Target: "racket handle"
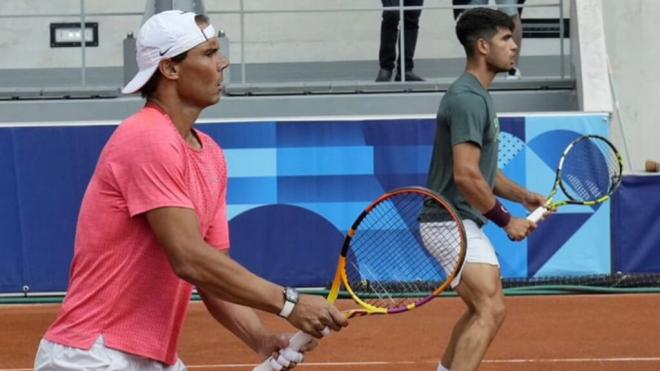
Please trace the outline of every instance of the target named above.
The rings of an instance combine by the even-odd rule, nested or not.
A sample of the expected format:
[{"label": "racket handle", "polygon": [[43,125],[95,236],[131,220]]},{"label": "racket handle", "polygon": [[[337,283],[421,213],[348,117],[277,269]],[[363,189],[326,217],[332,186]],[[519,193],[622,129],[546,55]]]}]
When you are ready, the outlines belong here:
[{"label": "racket handle", "polygon": [[[300,331],[290,338],[289,345],[286,349],[298,352],[302,347],[313,339],[313,336],[301,331]],[[273,359],[272,356],[267,358],[264,362],[254,368],[253,371],[279,371],[281,367],[277,368],[277,367],[273,365],[279,365],[275,359]]]},{"label": "racket handle", "polygon": [[542,206],[536,209],[530,214],[525,218],[535,223],[536,223],[541,220],[543,216],[548,210],[548,209]]}]

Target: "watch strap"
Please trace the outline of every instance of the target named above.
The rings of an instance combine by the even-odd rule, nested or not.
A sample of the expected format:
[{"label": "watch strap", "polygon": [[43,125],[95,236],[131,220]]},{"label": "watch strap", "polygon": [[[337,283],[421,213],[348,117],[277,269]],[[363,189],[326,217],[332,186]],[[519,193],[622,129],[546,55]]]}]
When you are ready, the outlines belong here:
[{"label": "watch strap", "polygon": [[291,315],[295,306],[295,303],[287,300],[285,298],[284,304],[279,314],[278,314],[280,317],[287,318]]}]

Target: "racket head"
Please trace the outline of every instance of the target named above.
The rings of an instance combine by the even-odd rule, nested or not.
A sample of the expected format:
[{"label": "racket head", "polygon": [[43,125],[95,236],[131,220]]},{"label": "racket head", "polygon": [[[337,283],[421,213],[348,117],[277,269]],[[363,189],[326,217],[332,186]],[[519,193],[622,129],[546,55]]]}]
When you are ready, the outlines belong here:
[{"label": "racket head", "polygon": [[557,182],[562,191],[571,203],[591,205],[603,202],[616,191],[622,180],[623,164],[622,159],[618,151],[610,141],[600,135],[584,135],[571,142],[562,155],[558,168],[557,177]]},{"label": "racket head", "polygon": [[363,309],[348,312],[349,317],[367,314],[383,314],[404,312],[423,305],[446,289],[462,268],[467,245],[465,230],[461,218],[448,201],[433,191],[420,187],[405,187],[388,192],[369,205],[354,222],[346,237],[342,248],[339,267],[342,283],[351,296]]}]

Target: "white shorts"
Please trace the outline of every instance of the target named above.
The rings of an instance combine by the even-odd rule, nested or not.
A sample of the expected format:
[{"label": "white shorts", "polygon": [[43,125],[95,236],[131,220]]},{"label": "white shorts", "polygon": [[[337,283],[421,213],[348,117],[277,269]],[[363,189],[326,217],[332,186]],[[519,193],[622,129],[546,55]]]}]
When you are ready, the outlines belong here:
[{"label": "white shorts", "polygon": [[[499,267],[499,263],[493,245],[480,227],[473,220],[464,219],[463,222],[465,229],[467,241],[467,247],[465,259],[463,265],[458,273],[451,283],[451,287],[454,288],[459,285],[464,265],[467,263],[478,263],[487,264]],[[453,223],[439,222],[429,222],[427,223],[421,223],[420,229],[435,228],[447,229],[447,225]],[[446,233],[438,232],[436,233],[422,233],[422,238],[426,235],[433,236],[444,235]],[[442,266],[451,266],[451,262],[444,262],[442,258],[438,257]],[[432,244],[432,241],[424,241],[425,245]],[[446,272],[449,274],[452,272]]]},{"label": "white shorts", "polygon": [[106,347],[102,336],[99,337],[90,350],[75,348],[51,342],[45,339],[41,340],[35,360],[34,367],[34,371],[60,371],[67,370],[72,371],[113,370],[175,371],[186,371],[187,369],[180,359],[178,359],[176,365],[168,366],[156,361],[138,356],[126,353]]},{"label": "white shorts", "polygon": [[[498,6],[497,9],[505,13],[510,16],[518,16],[519,14],[517,6],[519,2],[516,0],[495,0],[495,2]],[[488,0],[470,0],[467,5],[487,5]],[[512,5],[510,6],[502,6],[504,5]]]}]

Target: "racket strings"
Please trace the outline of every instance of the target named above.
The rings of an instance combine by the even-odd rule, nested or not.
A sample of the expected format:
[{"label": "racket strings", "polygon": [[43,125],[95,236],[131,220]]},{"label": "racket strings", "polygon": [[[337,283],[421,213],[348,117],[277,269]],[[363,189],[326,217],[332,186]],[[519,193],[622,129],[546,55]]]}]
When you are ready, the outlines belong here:
[{"label": "racket strings", "polygon": [[[410,291],[412,287],[403,281],[397,282],[400,287],[393,287],[392,283],[385,285],[385,280],[378,280],[383,276],[382,267],[376,264],[389,264],[393,266],[399,266],[403,263],[401,255],[391,255],[389,263],[379,259],[381,252],[375,249],[366,249],[360,246],[383,246],[383,240],[394,246],[402,244],[402,233],[390,233],[401,228],[399,220],[392,211],[395,207],[388,201],[373,209],[370,214],[361,224],[359,231],[359,237],[354,239],[352,248],[354,255],[361,255],[353,264],[353,272],[361,273],[356,277],[360,278],[359,285],[353,284],[353,286],[376,294],[379,299],[387,299],[389,303],[387,306],[396,306],[399,301],[393,299],[391,293]],[[402,214],[407,212],[406,208],[399,206]],[[388,230],[387,236],[379,230]],[[373,223],[378,220],[378,224]],[[358,260],[361,264],[357,264]]]},{"label": "racket strings", "polygon": [[[349,260],[353,267],[353,272],[362,272],[356,277],[360,278],[359,284],[353,283],[353,287],[358,287],[362,290],[369,292],[378,298],[377,305],[381,307],[394,307],[402,305],[403,299],[394,297],[404,293],[418,292],[420,288],[405,280],[401,280],[400,275],[386,281],[378,278],[384,276],[383,269],[393,270],[387,266],[396,267],[406,266],[406,257],[400,254],[392,254],[389,261],[382,260],[382,252],[376,249],[365,249],[358,246],[384,246],[384,242],[391,246],[409,246],[411,235],[404,233],[391,233],[395,231],[404,231],[409,229],[399,215],[407,215],[415,212],[410,209],[411,205],[400,203],[397,207],[390,202],[386,202],[373,209],[368,217],[361,223],[360,234],[361,240],[354,239],[352,249],[354,253],[361,252],[359,260],[363,265],[359,265],[354,261]],[[386,235],[383,230],[389,231]],[[365,232],[370,231],[374,233]]]},{"label": "racket strings", "polygon": [[615,188],[621,178],[621,170],[616,152],[605,141],[590,137],[575,143],[567,153],[563,162],[561,179],[563,187],[568,196],[575,200],[586,201],[593,201],[610,194]]},{"label": "racket strings", "polygon": [[[399,210],[402,215],[411,215],[415,218],[409,218],[413,221],[412,225],[407,226],[411,236],[414,236],[414,239],[407,235],[402,233],[397,235],[398,238],[393,240],[393,246],[409,246],[415,249],[419,249],[421,243],[423,243],[423,239],[420,239],[419,226],[417,220],[421,210],[419,202],[410,202],[413,200],[407,199],[405,204],[400,206]],[[407,292],[424,292],[432,291],[437,287],[439,282],[429,282],[419,279],[415,281],[402,281],[401,289]],[[425,264],[421,264],[416,267],[418,270],[417,274],[421,277],[436,277],[439,272],[437,271],[439,268],[435,260],[424,260]],[[397,264],[404,264],[408,257],[399,254]]]},{"label": "racket strings", "polygon": [[[455,222],[427,223],[420,223],[419,218],[424,206],[424,197],[418,194],[400,194],[379,204],[369,212],[361,222],[352,239],[350,249],[347,255],[346,274],[349,285],[357,297],[368,304],[382,308],[399,308],[418,301],[433,294],[457,268],[461,254],[462,234]],[[432,224],[437,224],[436,228],[428,228]],[[440,210],[444,210],[444,206],[440,205]]]}]

